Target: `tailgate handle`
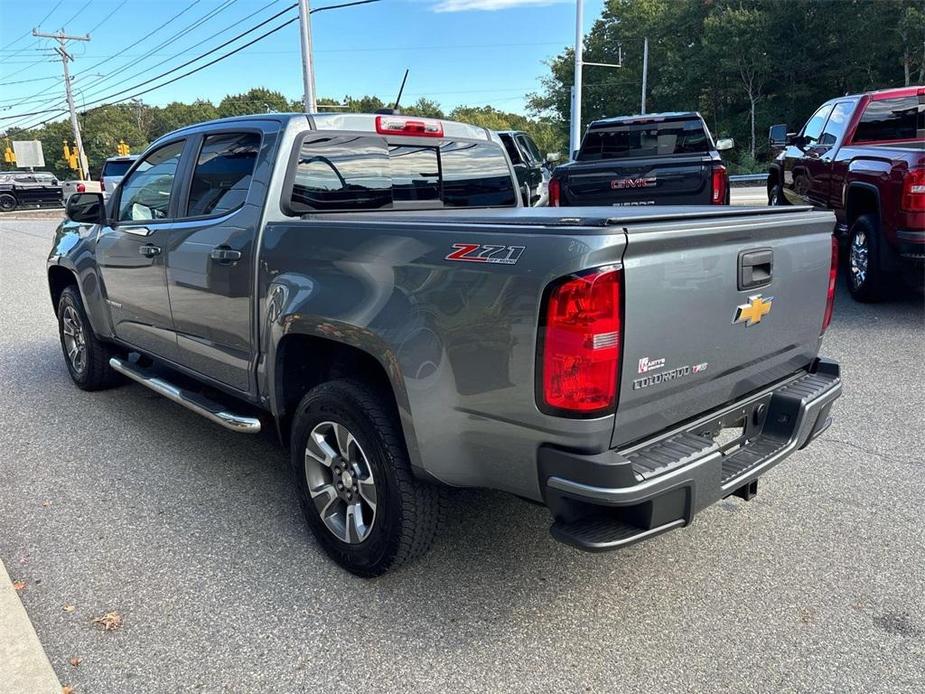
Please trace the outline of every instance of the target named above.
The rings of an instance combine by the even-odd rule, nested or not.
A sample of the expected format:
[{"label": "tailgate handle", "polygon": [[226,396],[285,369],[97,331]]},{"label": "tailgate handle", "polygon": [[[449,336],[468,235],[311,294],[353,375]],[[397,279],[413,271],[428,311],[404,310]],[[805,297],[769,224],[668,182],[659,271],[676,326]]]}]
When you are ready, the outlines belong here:
[{"label": "tailgate handle", "polygon": [[773,249],[756,249],[740,252],[738,259],[738,290],[742,291],[765,286],[771,283],[773,267]]}]

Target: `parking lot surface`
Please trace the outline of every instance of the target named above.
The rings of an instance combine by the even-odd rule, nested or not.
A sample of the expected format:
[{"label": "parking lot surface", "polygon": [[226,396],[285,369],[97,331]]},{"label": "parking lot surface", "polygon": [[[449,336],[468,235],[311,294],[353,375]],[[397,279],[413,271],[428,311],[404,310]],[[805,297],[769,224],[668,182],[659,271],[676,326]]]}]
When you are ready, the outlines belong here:
[{"label": "parking lot surface", "polygon": [[[819,440],[761,478],[758,496],[750,502],[729,498],[699,515],[691,526],[615,553],[585,554],[551,540],[547,510],[498,493],[454,490],[446,528],[425,559],[373,582],[344,573],[321,554],[304,527],[286,471],[286,454],[271,438],[233,435],[135,384],[92,395],[72,386],[63,361],[44,276],[53,220],[0,220],[0,372],[0,554],[13,580],[25,581],[22,599],[60,680],[82,694],[95,692],[400,690],[404,691],[725,692],[925,692],[925,408],[925,314],[921,295],[877,305],[857,305],[841,290],[822,352],[842,362],[845,392],[834,408],[835,423]],[[123,616],[122,628],[106,632],[91,621],[113,610]]]}]

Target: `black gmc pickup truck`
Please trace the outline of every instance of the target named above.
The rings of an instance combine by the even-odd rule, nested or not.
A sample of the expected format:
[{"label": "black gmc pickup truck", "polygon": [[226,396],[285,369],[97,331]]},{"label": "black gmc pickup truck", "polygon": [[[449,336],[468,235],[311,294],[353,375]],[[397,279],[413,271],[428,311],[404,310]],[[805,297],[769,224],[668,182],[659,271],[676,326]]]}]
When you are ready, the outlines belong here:
[{"label": "black gmc pickup truck", "polygon": [[719,153],[735,146],[731,138],[714,141],[703,118],[697,112],[674,112],[604,119],[590,123],[581,144],[575,160],[556,167],[549,185],[549,206],[627,206],[713,204],[726,206],[729,202],[728,175]]}]

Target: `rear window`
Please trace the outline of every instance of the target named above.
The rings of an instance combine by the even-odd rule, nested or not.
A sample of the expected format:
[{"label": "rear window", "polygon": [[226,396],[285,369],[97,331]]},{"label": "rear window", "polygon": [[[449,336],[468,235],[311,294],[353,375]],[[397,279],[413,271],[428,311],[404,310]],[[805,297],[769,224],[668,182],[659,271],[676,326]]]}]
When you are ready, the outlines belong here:
[{"label": "rear window", "polygon": [[674,121],[655,123],[630,123],[589,130],[581,144],[578,159],[585,161],[708,152],[711,146],[709,138],[701,121],[694,119],[682,121]]},{"label": "rear window", "polygon": [[910,96],[870,101],[864,111],[858,124],[853,140],[855,142],[865,142],[925,139],[925,96]]},{"label": "rear window", "polygon": [[439,141],[431,145],[392,144],[378,136],[308,134],[301,143],[295,168],[289,206],[292,212],[329,211],[455,207],[485,207],[512,206],[516,204],[515,191],[504,155],[497,144],[447,141]]},{"label": "rear window", "polygon": [[102,176],[107,177],[120,176],[124,176],[132,164],[132,161],[110,161],[103,164]]}]

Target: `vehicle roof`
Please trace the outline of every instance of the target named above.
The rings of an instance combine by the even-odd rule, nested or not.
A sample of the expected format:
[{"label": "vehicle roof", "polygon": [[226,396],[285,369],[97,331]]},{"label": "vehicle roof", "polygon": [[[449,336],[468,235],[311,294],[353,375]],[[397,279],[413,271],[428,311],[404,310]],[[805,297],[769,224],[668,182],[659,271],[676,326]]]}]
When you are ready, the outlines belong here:
[{"label": "vehicle roof", "polygon": [[835,102],[849,100],[858,100],[863,97],[869,96],[871,100],[879,100],[918,95],[925,95],[925,86],[910,86],[906,87],[901,87],[884,89],[845,95],[828,99],[823,105]]},{"label": "vehicle roof", "polygon": [[137,154],[131,154],[129,155],[123,155],[110,157],[106,159],[104,163],[112,162],[125,161],[134,161],[141,155]]},{"label": "vehicle roof", "polygon": [[419,121],[439,121],[443,126],[445,138],[479,139],[488,141],[492,139],[490,131],[481,127],[445,119],[424,118],[402,113],[389,114],[335,113],[328,112],[316,113],[293,113],[263,113],[223,118],[190,125],[167,134],[173,135],[185,132],[195,132],[200,129],[206,129],[219,125],[260,121],[274,121],[285,124],[296,119],[309,119],[315,129],[323,129],[365,131],[376,133],[376,116],[403,118]]},{"label": "vehicle roof", "polygon": [[637,123],[681,120],[695,118],[702,120],[701,114],[695,111],[689,111],[685,112],[667,112],[629,115],[612,117],[593,121],[589,124],[588,128],[606,127],[611,125],[627,123]]}]

